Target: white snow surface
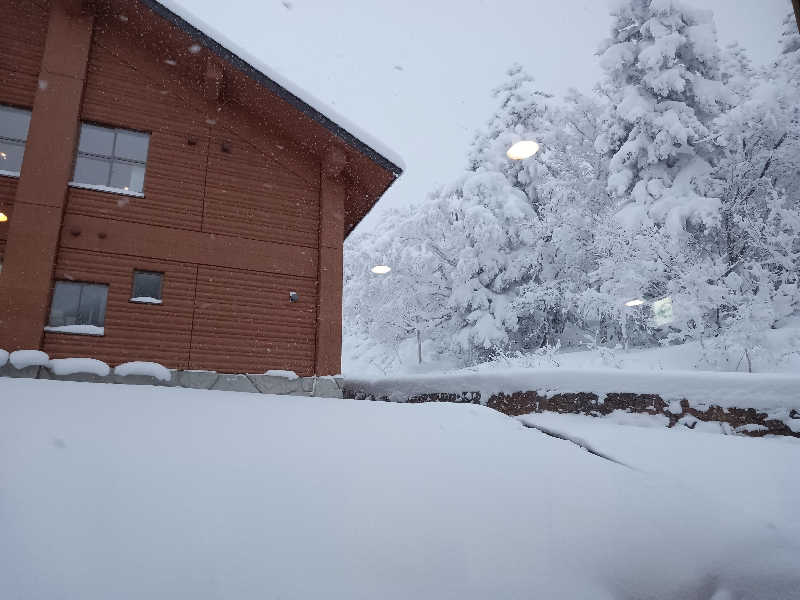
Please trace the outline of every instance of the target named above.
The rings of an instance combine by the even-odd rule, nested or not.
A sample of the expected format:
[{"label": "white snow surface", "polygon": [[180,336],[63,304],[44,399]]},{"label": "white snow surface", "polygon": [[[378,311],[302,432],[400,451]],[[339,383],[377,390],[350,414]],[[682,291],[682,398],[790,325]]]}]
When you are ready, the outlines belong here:
[{"label": "white snow surface", "polygon": [[50,371],[57,375],[88,374],[92,374],[100,376],[107,376],[110,372],[110,368],[105,362],[91,358],[64,358],[62,359],[52,359],[46,365]]},{"label": "white snow surface", "polygon": [[480,391],[485,401],[491,394],[501,392],[535,391],[544,395],[581,392],[596,393],[601,399],[608,393],[629,393],[658,394],[666,401],[686,399],[694,406],[711,405],[730,407],[765,409],[776,408],[800,408],[800,375],[778,374],[758,374],[700,371],[624,371],[616,369],[585,368],[581,369],[555,368],[528,369],[514,368],[488,371],[461,371],[370,379],[348,378],[347,385],[353,389],[389,396],[394,400],[403,400],[418,394],[437,392],[454,393]]},{"label": "white snow surface", "polygon": [[44,352],[39,350],[18,350],[11,352],[9,357],[9,361],[14,368],[18,369],[22,369],[29,366],[46,366],[50,360],[48,355]]},{"label": "white snow surface", "polygon": [[171,380],[172,374],[167,368],[160,364],[153,362],[133,361],[120,364],[114,368],[114,374],[122,376],[135,375],[150,376],[166,382]]},{"label": "white snow surface", "polygon": [[293,83],[253,56],[248,52],[219,31],[213,26],[201,19],[174,0],[158,0],[159,3],[214,40],[257,70],[332,121],[404,171],[406,167],[402,158],[388,146],[339,114],[329,106],[299,86]]},{"label": "white snow surface", "polygon": [[62,326],[45,326],[43,331],[50,332],[65,333],[87,335],[104,336],[104,327],[100,327],[93,325],[64,325]]},{"label": "white snow surface", "polygon": [[601,599],[646,597],[655,600],[728,597],[789,598],[800,586],[800,549],[797,514],[790,513],[800,494],[800,482],[793,469],[800,459],[800,444],[672,432],[652,440],[612,436],[608,454],[628,461],[633,468],[616,464],[480,406],[445,404],[416,405],[120,385],[110,386],[39,380],[1,379],[0,384],[0,598],[248,598],[264,596],[290,598],[520,598]]},{"label": "white snow surface", "polygon": [[298,379],[298,375],[294,371],[284,370],[267,370],[264,374],[268,376],[272,376],[285,378],[289,380],[294,380]]},{"label": "white snow surface", "polygon": [[2,349],[0,349],[0,367],[2,367],[6,365],[8,361],[9,355],[9,354],[6,350]]},{"label": "white snow surface", "polygon": [[162,299],[155,298],[147,296],[143,296],[139,297],[134,297],[129,300],[131,302],[147,304],[161,304],[163,303]]},{"label": "white snow surface", "polygon": [[545,412],[518,417],[522,421],[542,427],[570,438],[576,438],[614,458],[643,471],[664,476],[674,481],[676,485],[698,490],[707,495],[717,496],[716,503],[742,509],[756,518],[766,519],[776,528],[796,539],[800,536],[800,514],[796,509],[800,496],[800,480],[796,473],[796,465],[781,462],[790,456],[792,461],[800,459],[800,440],[792,437],[752,438],[737,436],[721,436],[720,423],[708,423],[708,432],[699,431],[700,423],[693,431],[679,426],[668,430],[650,415],[627,414],[617,411],[607,417],[598,418],[580,415]]}]

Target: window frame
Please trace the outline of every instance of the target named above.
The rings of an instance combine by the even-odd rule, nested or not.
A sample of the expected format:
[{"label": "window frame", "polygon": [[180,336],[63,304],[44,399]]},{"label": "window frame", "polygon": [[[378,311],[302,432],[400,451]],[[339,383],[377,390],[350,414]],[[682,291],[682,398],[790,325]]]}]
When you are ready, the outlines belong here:
[{"label": "window frame", "polygon": [[[151,269],[141,268],[134,268],[132,273],[131,284],[131,289],[129,303],[146,305],[159,306],[164,305],[165,272]],[[135,296],[136,284],[136,275],[139,273],[159,275],[160,279],[159,293],[161,297],[157,298],[153,298],[152,296]],[[138,298],[148,297],[159,301],[155,302],[136,299]]]},{"label": "window frame", "polygon": [[[104,282],[61,279],[54,279],[50,299],[50,309],[48,313],[47,322],[44,329],[46,332],[76,335],[104,336],[105,332],[106,321],[108,310],[108,304],[110,288],[109,284]],[[96,286],[105,288],[105,297],[102,314],[102,324],[92,323],[80,323],[56,325],[52,323],[53,302],[55,298],[56,288],[59,283],[72,284],[83,286]],[[103,329],[103,333],[86,333],[82,332],[68,331],[62,328],[74,327],[77,326],[90,326]],[[78,301],[77,310],[80,314],[81,304],[81,300],[84,290],[82,286]]]},{"label": "window frame", "polygon": [[[30,127],[30,122],[32,118],[32,109],[3,103],[0,103],[0,112],[3,108],[27,113],[28,117],[28,128],[24,139],[5,136],[0,133],[0,141],[12,145],[22,146],[22,159],[24,162],[24,155],[27,148],[27,143]],[[0,176],[19,178],[21,173],[22,162],[21,162],[19,171],[4,169],[0,168]]]},{"label": "window frame", "polygon": [[[72,177],[69,183],[69,187],[143,198],[145,197],[144,190],[147,177],[147,165],[150,152],[150,143],[153,132],[107,125],[98,122],[81,120],[79,126],[78,139],[76,145],[72,171]],[[80,135],[84,125],[99,128],[113,133],[111,155],[80,150]],[[94,184],[75,180],[75,172],[80,158],[102,161],[109,165],[108,176],[105,184]],[[147,137],[147,146],[146,155],[143,161],[116,156],[118,133],[133,134]],[[142,191],[120,188],[111,185],[114,169],[116,163],[132,166],[139,166],[143,168]]]}]

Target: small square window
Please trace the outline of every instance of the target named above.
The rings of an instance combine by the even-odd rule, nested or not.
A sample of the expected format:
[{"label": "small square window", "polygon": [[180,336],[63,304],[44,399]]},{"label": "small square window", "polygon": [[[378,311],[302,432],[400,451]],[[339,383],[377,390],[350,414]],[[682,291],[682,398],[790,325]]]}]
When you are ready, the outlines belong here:
[{"label": "small square window", "polygon": [[108,289],[109,285],[67,281],[55,281],[48,324],[49,327],[60,327],[78,325],[90,325],[98,327],[104,326]]},{"label": "small square window", "polygon": [[82,123],[72,184],[78,187],[84,187],[109,191],[115,191],[139,194],[143,192],[149,141],[149,134]]},{"label": "small square window", "polygon": [[158,304],[162,304],[162,293],[163,273],[151,271],[136,270],[134,273],[131,301],[141,303]]}]

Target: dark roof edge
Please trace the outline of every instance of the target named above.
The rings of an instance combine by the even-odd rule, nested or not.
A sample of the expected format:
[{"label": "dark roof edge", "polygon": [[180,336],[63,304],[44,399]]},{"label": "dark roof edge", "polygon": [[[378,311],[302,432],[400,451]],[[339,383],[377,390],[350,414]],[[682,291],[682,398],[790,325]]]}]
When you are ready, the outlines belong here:
[{"label": "dark roof edge", "polygon": [[193,38],[200,41],[218,57],[228,62],[268,89],[282,99],[320,124],[349,145],[371,159],[385,169],[393,173],[396,177],[403,173],[403,169],[339,125],[315,108],[285,88],[263,73],[173,12],[157,0],[138,0],[155,13],[179,28]]}]

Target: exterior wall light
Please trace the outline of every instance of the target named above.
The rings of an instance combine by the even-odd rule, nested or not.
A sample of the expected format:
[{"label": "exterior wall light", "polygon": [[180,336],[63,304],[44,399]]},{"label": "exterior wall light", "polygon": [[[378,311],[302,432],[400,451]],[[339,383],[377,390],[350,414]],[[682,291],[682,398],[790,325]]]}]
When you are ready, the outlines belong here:
[{"label": "exterior wall light", "polygon": [[0,213],[0,222],[6,222],[8,221],[8,217],[5,213],[1,212]]},{"label": "exterior wall light", "polygon": [[513,160],[519,160],[526,159],[534,155],[541,148],[537,142],[530,140],[523,140],[515,143],[507,150],[507,157]]},{"label": "exterior wall light", "polygon": [[626,302],[625,301],[625,306],[629,307],[633,307],[642,305],[646,303],[646,301],[642,299],[633,299]]},{"label": "exterior wall light", "polygon": [[391,271],[391,267],[384,265],[376,265],[371,268],[371,272],[377,274],[386,274],[390,272]]}]

